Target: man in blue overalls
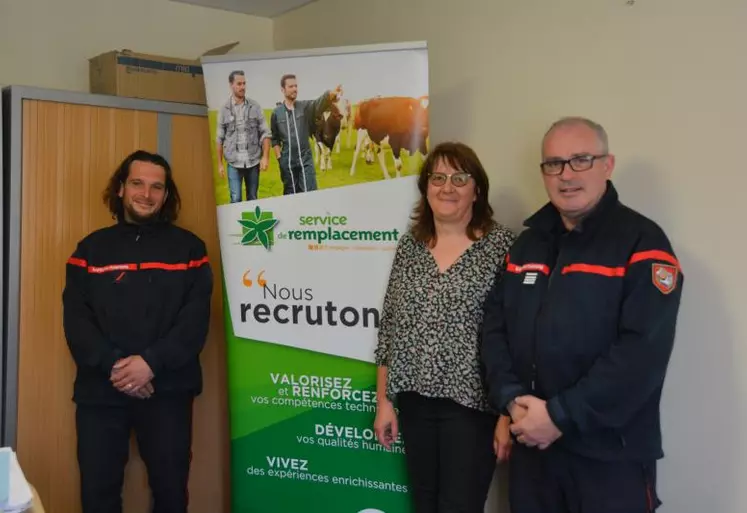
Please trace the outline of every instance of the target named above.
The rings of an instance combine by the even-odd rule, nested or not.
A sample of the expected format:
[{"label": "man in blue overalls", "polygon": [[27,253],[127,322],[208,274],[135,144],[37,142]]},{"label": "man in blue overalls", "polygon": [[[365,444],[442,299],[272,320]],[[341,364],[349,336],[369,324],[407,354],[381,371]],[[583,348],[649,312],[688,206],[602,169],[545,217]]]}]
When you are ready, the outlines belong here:
[{"label": "man in blue overalls", "polygon": [[342,93],[342,89],[339,85],[332,91],[326,91],[316,100],[297,100],[298,88],[295,74],[282,76],[281,87],[285,100],[274,109],[271,118],[272,144],[279,163],[284,195],[317,190],[316,176],[310,139],[315,120],[338,99]]}]

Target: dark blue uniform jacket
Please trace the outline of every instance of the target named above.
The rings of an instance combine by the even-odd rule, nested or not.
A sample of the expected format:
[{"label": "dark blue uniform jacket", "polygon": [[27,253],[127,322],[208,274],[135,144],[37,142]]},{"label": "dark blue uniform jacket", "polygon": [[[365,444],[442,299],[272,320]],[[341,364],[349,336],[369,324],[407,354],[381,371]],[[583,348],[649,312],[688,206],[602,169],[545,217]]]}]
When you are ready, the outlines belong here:
[{"label": "dark blue uniform jacket", "polygon": [[525,222],[528,229],[521,233],[508,255],[507,272],[496,283],[486,303],[482,347],[486,384],[492,406],[502,412],[515,397],[529,393],[547,401],[549,415],[563,435],[556,443],[575,453],[602,460],[651,461],[663,457],[659,410],[662,387],[673,344],[683,282],[682,270],[666,235],[656,223],[620,203],[615,189],[609,181],[605,195],[594,211],[573,231],[566,230],[556,209],[549,203]]},{"label": "dark blue uniform jacket", "polygon": [[213,279],[204,242],[191,232],[169,223],[158,222],[142,225],[121,223],[95,231],[81,241],[68,261],[65,287],[63,295],[63,321],[66,338],[77,369],[73,400],[79,403],[98,404],[120,404],[129,398],[116,390],[110,381],[112,367],[118,359],[138,354],[147,362],[154,374],[153,385],[157,394],[174,393],[200,394],[202,390],[202,374],[199,356],[205,344],[209,326]]}]

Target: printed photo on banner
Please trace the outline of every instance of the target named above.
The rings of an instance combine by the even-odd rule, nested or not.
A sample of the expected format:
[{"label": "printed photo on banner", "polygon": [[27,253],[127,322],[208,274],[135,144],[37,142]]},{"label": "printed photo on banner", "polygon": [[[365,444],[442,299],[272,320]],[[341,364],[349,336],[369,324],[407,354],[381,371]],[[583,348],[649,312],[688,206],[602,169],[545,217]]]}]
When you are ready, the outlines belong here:
[{"label": "printed photo on banner", "polygon": [[222,205],[416,175],[429,149],[428,62],[422,51],[392,51],[278,58],[274,57],[225,60],[203,65],[206,87],[216,202]]}]

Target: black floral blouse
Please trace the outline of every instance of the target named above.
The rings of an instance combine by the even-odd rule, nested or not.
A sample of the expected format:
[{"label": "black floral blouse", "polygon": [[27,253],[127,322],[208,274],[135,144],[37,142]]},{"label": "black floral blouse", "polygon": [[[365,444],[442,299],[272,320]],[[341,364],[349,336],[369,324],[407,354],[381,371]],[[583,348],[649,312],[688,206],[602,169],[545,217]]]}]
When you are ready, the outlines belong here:
[{"label": "black floral blouse", "polygon": [[483,315],[483,304],[494,282],[504,269],[506,255],[515,238],[513,232],[498,224],[494,229],[470,246],[452,266],[442,273],[426,245],[416,240],[407,232],[399,242],[394,258],[383,306],[377,346],[375,350],[376,365],[388,367],[387,396],[394,402],[398,392],[413,391],[429,397],[449,398],[465,406],[484,411],[490,411],[484,390],[480,368],[480,337]]}]

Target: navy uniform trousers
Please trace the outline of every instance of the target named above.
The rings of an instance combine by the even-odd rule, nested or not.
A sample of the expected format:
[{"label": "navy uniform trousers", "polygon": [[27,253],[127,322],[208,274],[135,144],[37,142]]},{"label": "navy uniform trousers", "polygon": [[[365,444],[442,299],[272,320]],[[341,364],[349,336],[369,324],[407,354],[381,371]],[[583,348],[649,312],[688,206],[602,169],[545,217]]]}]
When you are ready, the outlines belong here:
[{"label": "navy uniform trousers", "polygon": [[552,446],[544,451],[527,447],[515,441],[509,462],[509,497],[511,513],[651,513],[661,504],[656,493],[656,462],[649,463],[593,460],[570,452],[560,447]]}]

